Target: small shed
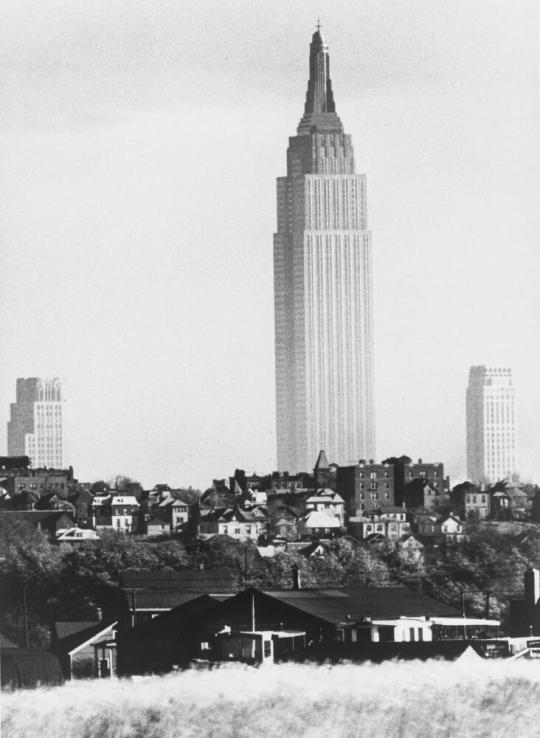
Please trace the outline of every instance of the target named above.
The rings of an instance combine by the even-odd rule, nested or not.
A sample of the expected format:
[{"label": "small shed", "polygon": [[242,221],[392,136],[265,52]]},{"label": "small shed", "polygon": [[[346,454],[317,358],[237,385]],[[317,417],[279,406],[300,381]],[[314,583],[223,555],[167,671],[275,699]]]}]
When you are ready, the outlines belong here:
[{"label": "small shed", "polygon": [[4,636],[0,635],[0,665],[1,689],[11,690],[23,688],[35,688],[39,686],[54,686],[63,684],[64,680],[59,660],[55,655],[39,650],[18,648]]}]

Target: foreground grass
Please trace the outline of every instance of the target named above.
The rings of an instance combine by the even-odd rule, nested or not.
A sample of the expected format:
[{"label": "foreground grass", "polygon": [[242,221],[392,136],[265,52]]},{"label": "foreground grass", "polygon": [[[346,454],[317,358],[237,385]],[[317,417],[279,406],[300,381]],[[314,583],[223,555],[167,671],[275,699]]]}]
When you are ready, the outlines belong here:
[{"label": "foreground grass", "polygon": [[211,671],[190,671],[161,677],[73,682],[63,687],[2,694],[2,738],[193,738],[201,736],[274,738],[300,736],[334,738],[353,736],[417,738],[506,736],[510,734],[526,736],[540,735],[540,663],[532,661],[475,661],[470,663],[422,662],[369,665],[311,666],[290,664],[256,670],[250,667],[229,666]]}]

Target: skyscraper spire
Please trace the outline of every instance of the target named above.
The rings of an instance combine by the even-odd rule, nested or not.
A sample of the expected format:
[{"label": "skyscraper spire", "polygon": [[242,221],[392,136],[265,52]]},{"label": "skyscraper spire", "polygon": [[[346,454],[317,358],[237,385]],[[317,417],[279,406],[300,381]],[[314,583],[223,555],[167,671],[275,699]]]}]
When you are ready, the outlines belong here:
[{"label": "skyscraper spire", "polygon": [[312,37],[309,60],[309,79],[303,118],[300,122],[298,129],[298,134],[311,133],[343,133],[343,126],[335,111],[335,105],[331,80],[329,74],[329,59],[328,48],[320,30],[320,21],[318,21],[317,28]]}]

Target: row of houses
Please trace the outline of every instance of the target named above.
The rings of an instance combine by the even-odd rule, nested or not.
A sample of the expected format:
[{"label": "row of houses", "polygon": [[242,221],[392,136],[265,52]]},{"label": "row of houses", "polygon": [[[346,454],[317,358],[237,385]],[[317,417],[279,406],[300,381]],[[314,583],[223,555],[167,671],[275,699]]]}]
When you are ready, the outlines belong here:
[{"label": "row of houses", "polygon": [[128,570],[123,573],[119,588],[119,609],[114,618],[76,623],[55,623],[52,647],[60,658],[67,676],[162,673],[193,663],[236,660],[254,663],[292,659],[317,659],[334,654],[360,659],[387,658],[388,648],[410,648],[408,658],[456,654],[448,646],[449,642],[459,640],[462,647],[464,636],[479,638],[498,632],[501,623],[495,620],[466,617],[452,607],[404,586],[302,589],[296,572],[292,570],[290,589],[262,590],[251,586],[232,571],[210,570],[167,572]]}]

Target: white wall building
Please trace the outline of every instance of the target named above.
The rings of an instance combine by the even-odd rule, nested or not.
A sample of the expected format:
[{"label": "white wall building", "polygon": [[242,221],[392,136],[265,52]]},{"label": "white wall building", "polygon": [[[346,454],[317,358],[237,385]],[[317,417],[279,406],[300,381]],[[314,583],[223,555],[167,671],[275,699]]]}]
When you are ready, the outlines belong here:
[{"label": "white wall building", "polygon": [[371,238],[367,223],[365,175],[355,173],[354,155],[350,136],[344,133],[342,122],[336,113],[329,71],[328,48],[318,29],[312,37],[309,62],[310,72],[304,113],[295,136],[290,138],[287,156],[287,176],[277,179],[277,231],[274,237],[274,268],[277,446],[278,470],[294,473],[308,470],[322,447],[333,462],[342,464],[353,458],[373,458],[375,454],[371,261]]},{"label": "white wall building", "polygon": [[63,468],[63,444],[62,421],[63,412],[62,383],[59,378],[48,379],[34,378],[18,378],[16,385],[16,402],[11,404],[10,420],[8,422],[8,456],[29,456],[33,467]]},{"label": "white wall building", "polygon": [[466,399],[467,421],[467,472],[469,481],[478,484],[491,484],[503,479],[509,479],[516,472],[515,457],[515,424],[514,391],[510,369],[481,366],[473,366],[470,370]]}]

